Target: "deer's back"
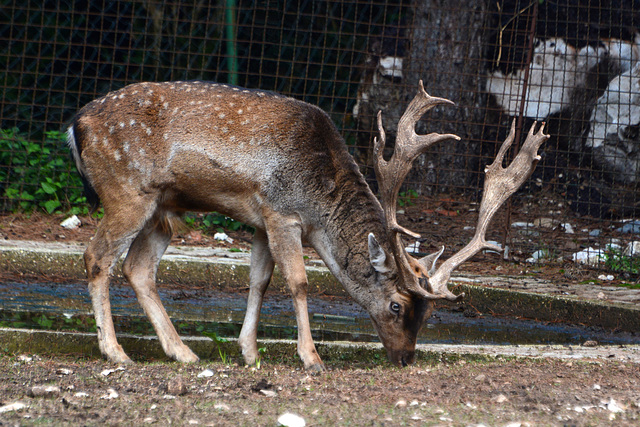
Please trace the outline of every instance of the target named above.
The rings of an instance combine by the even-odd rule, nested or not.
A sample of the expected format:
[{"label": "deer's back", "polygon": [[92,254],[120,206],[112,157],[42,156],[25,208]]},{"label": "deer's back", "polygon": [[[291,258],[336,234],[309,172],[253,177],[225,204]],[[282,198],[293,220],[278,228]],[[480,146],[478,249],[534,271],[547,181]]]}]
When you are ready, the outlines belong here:
[{"label": "deer's back", "polygon": [[136,83],[95,100],[82,109],[76,118],[75,131],[87,177],[105,205],[111,200],[134,194],[158,194],[166,208],[177,210],[214,210],[232,215],[251,224],[258,220],[265,203],[279,210],[297,210],[317,204],[328,203],[332,193],[345,180],[362,180],[357,167],[347,152],[342,139],[326,114],[319,109],[306,103],[272,93],[204,82]]}]

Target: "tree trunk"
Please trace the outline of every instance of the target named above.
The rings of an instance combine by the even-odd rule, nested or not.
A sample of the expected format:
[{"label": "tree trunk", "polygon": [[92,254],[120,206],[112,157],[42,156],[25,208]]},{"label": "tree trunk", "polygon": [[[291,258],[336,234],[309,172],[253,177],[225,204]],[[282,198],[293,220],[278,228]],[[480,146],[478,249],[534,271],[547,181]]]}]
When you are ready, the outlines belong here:
[{"label": "tree trunk", "polygon": [[461,141],[444,141],[418,159],[409,179],[417,184],[416,188],[423,192],[439,192],[447,192],[463,190],[471,185],[477,185],[478,163],[480,152],[482,129],[485,118],[487,101],[484,89],[483,40],[487,39],[483,33],[488,17],[488,7],[485,0],[415,0],[410,50],[406,68],[405,86],[409,100],[413,96],[420,80],[424,82],[425,89],[430,95],[447,98],[455,102],[456,106],[438,106],[416,127],[419,133],[435,131],[442,133],[454,133],[461,137]]}]

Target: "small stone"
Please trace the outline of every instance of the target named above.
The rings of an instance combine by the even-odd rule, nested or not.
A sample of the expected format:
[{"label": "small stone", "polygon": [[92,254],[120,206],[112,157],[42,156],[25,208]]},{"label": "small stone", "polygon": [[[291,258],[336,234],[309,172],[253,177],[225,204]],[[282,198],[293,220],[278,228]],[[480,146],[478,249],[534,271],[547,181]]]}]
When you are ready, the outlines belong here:
[{"label": "small stone", "polygon": [[476,379],[474,380],[482,382],[486,380],[487,378],[485,374],[480,374],[474,378]]},{"label": "small stone", "polygon": [[401,399],[397,401],[394,406],[396,407],[403,408],[407,406],[407,404],[406,400],[402,399]]},{"label": "small stone", "polygon": [[69,375],[73,373],[74,372],[70,369],[65,368],[61,368],[55,371],[59,375]]},{"label": "small stone", "polygon": [[509,400],[508,399],[504,394],[499,394],[499,395],[493,398],[492,400],[497,403],[503,403]]},{"label": "small stone", "polygon": [[81,222],[79,218],[75,215],[72,216],[62,221],[60,225],[64,228],[69,229],[74,229],[78,228],[81,224]]},{"label": "small stone", "polygon": [[107,390],[107,394],[100,397],[100,399],[111,400],[111,399],[115,399],[119,397],[119,395],[114,389],[110,388]]},{"label": "small stone", "polygon": [[168,381],[167,386],[167,393],[176,396],[183,395],[187,393],[187,387],[185,381],[183,377],[179,375],[175,377]]},{"label": "small stone", "polygon": [[261,391],[259,392],[268,397],[273,397],[277,396],[277,393],[275,391],[271,390],[266,390],[262,389],[264,390],[259,390]]},{"label": "small stone", "polygon": [[594,389],[592,390],[598,391],[596,390],[601,390],[601,386],[597,384],[594,384],[592,388]]},{"label": "small stone", "polygon": [[596,347],[598,346],[598,342],[594,340],[586,340],[582,345],[582,346],[587,347]]},{"label": "small stone", "polygon": [[45,398],[58,396],[61,392],[60,388],[56,386],[33,386],[29,391],[29,395],[33,397],[45,397]]},{"label": "small stone", "polygon": [[287,427],[306,427],[306,421],[301,417],[295,414],[291,413],[285,413],[279,417],[277,421],[279,425]]},{"label": "small stone", "polygon": [[214,375],[213,371],[209,370],[210,369],[205,369],[197,375],[197,377],[202,378],[206,378],[211,377]]},{"label": "small stone", "polygon": [[27,405],[23,403],[18,401],[10,404],[5,405],[0,407],[0,413],[4,413],[16,411],[23,409],[27,407]]}]

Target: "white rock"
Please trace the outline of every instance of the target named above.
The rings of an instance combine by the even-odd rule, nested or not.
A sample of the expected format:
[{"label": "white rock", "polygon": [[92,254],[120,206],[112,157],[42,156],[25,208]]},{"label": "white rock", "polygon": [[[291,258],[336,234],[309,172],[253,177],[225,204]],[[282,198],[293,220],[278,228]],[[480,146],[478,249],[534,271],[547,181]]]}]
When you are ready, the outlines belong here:
[{"label": "white rock", "polygon": [[403,66],[403,57],[386,56],[379,59],[379,70],[380,74],[386,77],[400,78],[400,80],[403,76],[402,70]]},{"label": "white rock", "polygon": [[562,223],[560,226],[564,229],[566,234],[575,234],[575,232],[571,224],[569,223]]},{"label": "white rock", "polygon": [[306,427],[306,421],[301,417],[295,414],[291,413],[285,413],[279,417],[277,421],[279,425],[287,427]]},{"label": "white rock", "polygon": [[214,374],[214,372],[208,369],[205,369],[196,376],[200,378],[205,378],[212,377]]},{"label": "white rock", "polygon": [[273,397],[277,396],[277,392],[276,392],[272,390],[259,390],[261,391],[259,392],[268,397]]},{"label": "white rock", "polygon": [[407,406],[407,404],[406,400],[402,399],[401,399],[397,401],[394,406],[396,407],[403,408]]},{"label": "white rock", "polygon": [[619,405],[613,398],[610,398],[609,401],[604,404],[607,410],[608,410],[613,413],[619,413],[624,412],[624,408]]},{"label": "white rock", "polygon": [[599,280],[608,281],[614,280],[615,277],[612,275],[607,275],[601,274],[603,275],[599,275],[598,278]]},{"label": "white rock", "polygon": [[73,395],[76,397],[81,398],[88,397],[89,395],[88,393],[84,392],[77,392]]},{"label": "white rock", "polygon": [[628,244],[623,253],[627,256],[635,257],[639,257],[640,255],[640,241],[633,241]]},{"label": "white rock", "polygon": [[214,235],[214,239],[220,241],[225,241],[229,243],[233,243],[234,240],[231,238],[225,233],[215,233]]},{"label": "white rock", "polygon": [[75,215],[72,216],[62,221],[60,225],[64,228],[69,229],[74,229],[78,228],[81,224],[81,222],[79,218]]},{"label": "white rock", "polygon": [[100,399],[111,400],[111,399],[115,399],[119,397],[119,395],[114,389],[110,388],[107,390],[107,394],[100,397]]},{"label": "white rock", "polygon": [[415,254],[419,253],[420,242],[418,241],[417,241],[412,244],[406,247],[405,250],[409,253]]},{"label": "white rock", "polygon": [[17,411],[23,409],[27,407],[27,405],[23,403],[18,401],[10,404],[5,405],[1,407],[0,408],[0,413],[3,413]]},{"label": "white rock", "polygon": [[504,394],[499,394],[499,395],[493,398],[492,400],[497,403],[503,403],[509,400],[508,399]]},{"label": "white rock", "polygon": [[532,223],[526,222],[515,222],[511,224],[512,229],[513,228],[533,228],[536,226]]},{"label": "white rock", "polygon": [[602,261],[604,257],[604,251],[590,247],[572,255],[572,260],[578,263],[590,265],[596,265]]},{"label": "white rock", "polygon": [[601,386],[598,384],[594,384],[593,386],[593,390],[601,390]]},{"label": "white rock", "polygon": [[108,376],[113,373],[117,371],[123,371],[126,369],[122,367],[117,367],[119,368],[111,369],[106,369],[101,372],[101,375],[104,376]]}]

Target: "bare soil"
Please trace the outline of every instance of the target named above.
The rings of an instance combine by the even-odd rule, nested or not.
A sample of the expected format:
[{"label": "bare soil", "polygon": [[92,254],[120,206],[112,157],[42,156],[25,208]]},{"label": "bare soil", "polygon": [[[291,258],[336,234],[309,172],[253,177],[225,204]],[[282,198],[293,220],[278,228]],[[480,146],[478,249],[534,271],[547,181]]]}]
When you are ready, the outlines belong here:
[{"label": "bare soil", "polygon": [[[329,371],[314,376],[304,372],[291,354],[274,359],[268,354],[260,369],[212,362],[190,365],[162,362],[144,362],[120,368],[102,361],[66,356],[16,356],[1,355],[0,360],[0,406],[22,404],[24,408],[15,410],[0,409],[0,425],[142,425],[276,426],[278,417],[286,413],[293,413],[303,418],[308,426],[349,425],[481,425],[638,425],[640,416],[640,370],[637,365],[610,361],[571,361],[522,359],[434,360],[401,369],[370,360],[328,361]],[[211,377],[198,376],[206,369],[210,370]]]}]

